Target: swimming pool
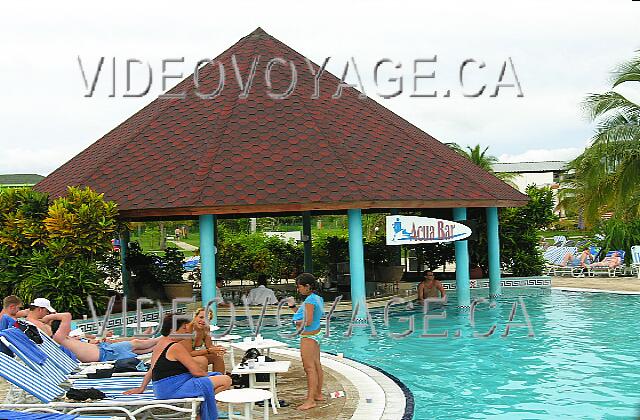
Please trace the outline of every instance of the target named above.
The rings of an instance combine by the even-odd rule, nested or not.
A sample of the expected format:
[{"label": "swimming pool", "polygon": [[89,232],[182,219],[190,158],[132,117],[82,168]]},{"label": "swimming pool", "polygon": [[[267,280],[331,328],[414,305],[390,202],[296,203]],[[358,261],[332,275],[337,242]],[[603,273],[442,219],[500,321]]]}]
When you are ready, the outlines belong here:
[{"label": "swimming pool", "polygon": [[[474,338],[467,314],[459,315],[455,307],[448,308],[446,320],[429,320],[429,333],[449,329],[449,338],[421,338],[423,324],[420,310],[393,309],[390,328],[384,327],[382,310],[371,312],[379,337],[369,337],[370,329],[357,329],[351,338],[343,337],[350,319],[338,316],[331,324],[332,335],[323,341],[321,350],[334,353],[341,352],[346,356],[381,368],[399,378],[414,393],[415,403],[414,419],[527,419],[587,418],[610,419],[634,418],[640,414],[640,361],[638,344],[640,335],[640,296],[550,291],[543,292],[530,290],[509,291],[494,308],[479,304],[475,313],[475,332],[486,332],[492,323],[497,325],[496,332],[489,338]],[[512,305],[522,295],[535,336],[530,338],[526,327],[513,327],[507,337],[500,337],[504,332]],[[407,322],[399,322],[398,317],[415,315],[416,333],[404,339],[389,338],[389,332],[400,332],[407,328]],[[279,331],[274,327],[265,326],[262,332],[263,336],[276,337]],[[519,307],[513,322],[523,322],[524,316]],[[458,329],[462,333],[458,339],[453,336]]]}]

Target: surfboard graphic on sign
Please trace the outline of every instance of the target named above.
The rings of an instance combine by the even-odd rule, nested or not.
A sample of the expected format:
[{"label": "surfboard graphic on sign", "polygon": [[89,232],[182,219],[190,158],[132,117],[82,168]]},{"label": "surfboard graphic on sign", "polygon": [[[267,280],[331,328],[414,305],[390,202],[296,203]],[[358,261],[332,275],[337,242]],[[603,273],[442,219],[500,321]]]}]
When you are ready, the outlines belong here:
[{"label": "surfboard graphic on sign", "polygon": [[465,239],[471,235],[471,229],[463,224],[447,220],[414,216],[403,216],[396,215],[392,216],[386,216],[386,245],[393,245],[450,242]]}]

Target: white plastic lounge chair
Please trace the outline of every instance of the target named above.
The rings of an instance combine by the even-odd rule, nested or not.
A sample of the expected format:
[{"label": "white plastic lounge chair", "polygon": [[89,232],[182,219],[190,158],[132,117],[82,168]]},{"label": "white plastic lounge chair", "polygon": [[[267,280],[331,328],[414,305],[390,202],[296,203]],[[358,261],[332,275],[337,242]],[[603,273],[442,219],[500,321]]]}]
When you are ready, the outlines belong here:
[{"label": "white plastic lounge chair", "polygon": [[640,278],[640,245],[636,245],[631,247],[631,254],[632,258],[631,269],[632,274],[636,274],[639,280]]},{"label": "white plastic lounge chair", "polygon": [[77,387],[96,387],[112,398],[88,403],[77,403],[53,401],[65,394],[65,390],[46,377],[32,371],[17,361],[0,352],[0,375],[15,386],[41,401],[41,403],[13,403],[0,405],[0,409],[24,411],[35,410],[46,410],[53,413],[77,414],[84,413],[116,413],[120,416],[124,415],[129,419],[136,419],[138,414],[146,414],[147,411],[160,408],[174,411],[186,415],[195,420],[198,410],[199,403],[204,400],[201,398],[190,398],[166,400],[155,400],[151,389],[144,394],[130,395],[121,395],[122,391],[139,385],[143,378],[111,378],[104,380],[80,380],[73,385]]},{"label": "white plastic lounge chair", "polygon": [[612,257],[613,252],[618,252],[620,259],[620,264],[615,267],[603,266],[592,266],[588,267],[587,272],[589,276],[593,277],[597,275],[607,275],[612,278],[618,275],[624,275],[625,271],[624,261],[625,253],[622,249],[617,251],[611,251],[607,252],[604,258],[600,262],[606,261]]},{"label": "white plastic lounge chair", "polygon": [[[35,372],[50,379],[52,383],[58,384],[64,382],[68,376],[58,369],[58,366],[47,356],[45,360],[41,363],[36,362],[23,353],[22,349],[7,339],[5,336],[0,337],[0,341],[12,351],[21,361]],[[15,331],[19,331],[18,329],[14,329]]]},{"label": "white plastic lounge chair", "polygon": [[[101,362],[81,363],[74,360],[61,349],[59,344],[45,334],[41,332],[43,339],[42,349],[53,361],[60,370],[66,374],[72,374],[71,378],[86,377],[88,371],[95,371],[95,367],[107,364],[112,364],[115,362]],[[144,376],[146,372],[132,372],[114,373],[113,376]]]},{"label": "white plastic lounge chair", "polygon": [[565,274],[573,274],[572,267],[560,265],[568,253],[575,255],[577,251],[577,247],[549,247],[543,254],[546,264],[546,274],[557,276]]}]

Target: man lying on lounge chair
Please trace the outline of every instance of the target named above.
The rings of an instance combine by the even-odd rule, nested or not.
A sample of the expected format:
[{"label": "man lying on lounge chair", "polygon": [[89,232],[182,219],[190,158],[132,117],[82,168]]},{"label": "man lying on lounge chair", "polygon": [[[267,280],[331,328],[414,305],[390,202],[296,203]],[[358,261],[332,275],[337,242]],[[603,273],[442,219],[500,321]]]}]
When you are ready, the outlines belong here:
[{"label": "man lying on lounge chair", "polygon": [[102,362],[134,357],[138,355],[152,352],[158,339],[135,339],[113,343],[106,342],[94,343],[85,342],[69,336],[72,317],[70,313],[56,313],[49,300],[42,298],[37,298],[30,304],[29,313],[26,318],[31,323],[35,325],[43,332],[51,337],[58,343],[75,354],[80,362]]},{"label": "man lying on lounge chair", "polygon": [[621,265],[622,261],[618,251],[613,251],[610,257],[606,257],[601,261],[590,264],[589,267],[607,267],[613,269]]},{"label": "man lying on lounge chair", "polygon": [[591,261],[591,254],[588,248],[583,250],[579,257],[570,252],[566,254],[561,263],[560,266],[581,267],[587,267]]},{"label": "man lying on lounge chair", "polygon": [[[75,354],[79,361],[84,362],[103,362],[135,357],[142,354],[151,353],[158,340],[157,338],[153,339],[133,339],[128,341],[112,342],[108,342],[104,341],[96,344],[82,341],[78,339],[69,336],[71,329],[71,313],[55,313],[44,316],[43,321],[47,323],[55,324],[52,337],[55,341]],[[59,324],[53,321],[60,321]]]}]

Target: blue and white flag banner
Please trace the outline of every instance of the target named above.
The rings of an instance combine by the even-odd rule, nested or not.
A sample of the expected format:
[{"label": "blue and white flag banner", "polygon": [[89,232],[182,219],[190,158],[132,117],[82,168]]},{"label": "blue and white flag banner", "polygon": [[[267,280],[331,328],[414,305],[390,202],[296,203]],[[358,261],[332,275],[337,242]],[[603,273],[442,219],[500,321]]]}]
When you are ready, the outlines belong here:
[{"label": "blue and white flag banner", "polygon": [[386,216],[386,245],[393,245],[450,242],[464,239],[470,236],[472,232],[470,228],[463,224],[447,220],[414,216],[407,216],[393,215],[391,216]]}]

